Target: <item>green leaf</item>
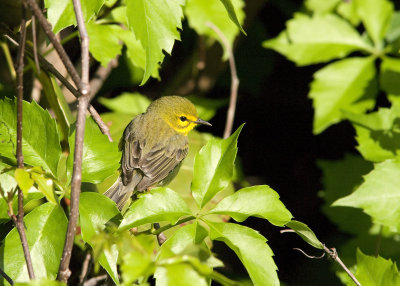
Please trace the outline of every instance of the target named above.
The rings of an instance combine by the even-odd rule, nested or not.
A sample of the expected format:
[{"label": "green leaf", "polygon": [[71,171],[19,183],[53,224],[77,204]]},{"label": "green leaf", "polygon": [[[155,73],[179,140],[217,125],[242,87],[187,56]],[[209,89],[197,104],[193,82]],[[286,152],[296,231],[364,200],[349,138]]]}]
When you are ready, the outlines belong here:
[{"label": "green leaf", "polygon": [[[189,26],[193,29],[200,35],[204,35],[210,37],[219,41],[224,49],[224,58],[227,59],[229,55],[225,46],[221,39],[215,31],[208,26],[208,23],[212,23],[219,28],[219,29],[226,37],[231,47],[240,30],[245,34],[244,30],[240,27],[244,23],[245,14],[243,10],[244,4],[244,0],[223,0],[217,1],[187,0],[187,3],[185,7],[185,14],[188,18]],[[232,15],[236,9],[236,16]],[[231,17],[236,17],[235,21]],[[229,17],[232,21],[228,20]],[[230,7],[228,11],[228,6]]]},{"label": "green leaf", "polygon": [[390,109],[386,108],[381,108],[376,112],[365,114],[355,114],[346,112],[345,115],[352,123],[356,130],[357,135],[356,138],[358,144],[357,148],[365,159],[374,162],[380,162],[398,156],[400,153],[400,131],[399,127],[400,113],[400,106],[394,104]]},{"label": "green leaf", "polygon": [[137,39],[141,42],[146,51],[146,64],[145,71],[141,85],[145,83],[163,60],[164,58],[163,50],[171,54],[174,41],[180,39],[180,35],[177,28],[182,29],[182,20],[183,16],[182,7],[186,2],[182,0],[139,0],[135,1],[127,1],[127,15],[129,28],[133,30]]},{"label": "green leaf", "polygon": [[[47,9],[47,17],[53,28],[53,32],[56,34],[63,29],[67,27],[72,25],[76,25],[76,19],[73,7],[72,1],[64,0],[45,0],[45,6]],[[105,1],[106,0],[83,0],[85,1],[80,1],[81,5],[82,12],[85,22],[91,21],[99,12]]]},{"label": "green leaf", "polygon": [[322,13],[320,14],[328,13],[332,12],[337,5],[339,4],[340,0],[323,0],[325,1],[317,0],[306,0],[304,6],[309,10],[315,13]]},{"label": "green leaf", "polygon": [[131,114],[132,117],[139,114],[144,113],[151,102],[147,97],[142,95],[139,93],[131,93],[125,92],[120,95],[114,98],[108,98],[100,97],[99,100],[100,103],[109,109],[115,112],[120,113]]},{"label": "green leaf", "polygon": [[277,268],[272,257],[274,254],[266,242],[266,238],[253,229],[236,224],[230,223],[218,223],[206,222],[210,227],[210,236],[212,240],[222,241],[225,243],[234,251],[245,267],[254,285],[279,285],[279,281],[276,272]]},{"label": "green leaf", "polygon": [[369,256],[362,253],[361,250],[357,249],[357,271],[355,275],[357,279],[362,285],[371,286],[378,286],[382,285],[393,286],[400,285],[400,274],[396,265],[396,263],[385,259],[379,256],[377,257]]},{"label": "green leaf", "polygon": [[346,19],[349,20],[352,25],[356,27],[358,26],[361,20],[357,12],[357,6],[355,1],[340,1],[340,3],[337,7],[337,13]]},{"label": "green leaf", "polygon": [[15,286],[65,286],[66,284],[62,282],[58,281],[56,281],[44,278],[44,279],[37,280],[33,280],[28,282],[18,282],[13,285]]},{"label": "green leaf", "polygon": [[364,212],[371,216],[375,223],[384,225],[389,227],[396,231],[400,231],[400,214],[398,201],[400,198],[400,159],[394,160],[387,160],[383,162],[375,164],[374,169],[364,177],[364,183],[351,194],[338,200],[333,203],[333,206],[344,206],[362,208]]},{"label": "green leaf", "polygon": [[[0,160],[0,188],[6,193],[12,191],[17,187],[17,183],[14,176],[15,170],[14,168],[6,163],[1,161],[1,158]],[[0,195],[0,199],[1,201],[1,197]]]},{"label": "green leaf", "polygon": [[54,191],[53,181],[51,179],[47,178],[42,174],[37,173],[35,172],[31,172],[31,176],[37,185],[40,192],[44,194],[48,201],[54,204],[58,204],[58,202],[55,196]]},{"label": "green leaf", "polygon": [[[334,223],[338,226],[339,230],[356,235],[366,232],[371,227],[371,221],[369,217],[358,209],[343,207],[331,207],[331,204],[336,200],[349,194],[363,182],[362,176],[366,174],[372,170],[373,166],[370,162],[366,161],[359,155],[345,154],[343,159],[331,161],[329,160],[318,160],[317,165],[323,172],[322,181],[324,187],[320,194],[324,201],[325,202],[322,208],[323,213]],[[353,257],[354,252],[352,252]]]},{"label": "green leaf", "polygon": [[313,130],[314,134],[319,134],[331,125],[336,123],[344,119],[342,111],[347,111],[355,113],[361,113],[374,106],[375,102],[371,97],[375,96],[375,92],[368,94],[367,88],[370,82],[375,76],[374,58],[371,57],[367,58],[351,58],[332,63],[321,69],[314,74],[314,80],[311,84],[311,88],[309,96],[313,101],[313,106],[315,110],[314,119],[314,125]]},{"label": "green leaf", "polygon": [[295,231],[302,239],[312,246],[319,249],[323,249],[323,245],[318,239],[314,233],[307,225],[303,223],[298,221],[293,220],[288,223],[285,225]]},{"label": "green leaf", "polygon": [[385,92],[389,94],[400,95],[400,87],[398,83],[400,80],[400,59],[397,59],[385,56],[382,61],[381,65],[380,66],[380,83],[382,88]]},{"label": "green leaf", "polygon": [[154,276],[156,280],[156,286],[183,286],[192,285],[205,286],[209,285],[204,277],[199,274],[191,265],[184,263],[179,264],[174,264],[161,266],[157,267]]},{"label": "green leaf", "polygon": [[355,0],[357,7],[357,11],[369,35],[372,39],[376,45],[380,45],[381,41],[383,40],[387,30],[388,30],[390,23],[392,14],[394,9],[393,5],[390,1],[384,0]]},{"label": "green leaf", "polygon": [[244,125],[242,125],[228,138],[223,140],[211,139],[198,153],[195,158],[193,179],[191,188],[193,196],[199,206],[202,207],[208,202],[220,191],[227,187],[232,177],[237,150],[237,143],[238,137]]},{"label": "green leaf", "polygon": [[33,186],[34,182],[31,178],[28,172],[23,169],[18,168],[15,170],[15,174],[14,176],[17,183],[20,188],[24,194],[24,196],[26,196],[30,188]]},{"label": "green leaf", "polygon": [[300,66],[308,65],[322,62],[326,62],[338,58],[342,58],[352,52],[359,50],[367,52],[371,51],[372,47],[364,41],[358,33],[348,22],[333,14],[317,15],[313,17],[309,17],[303,14],[296,14],[295,17],[287,22],[287,29],[273,39],[263,42],[263,46],[274,50],[282,54],[295,63]]},{"label": "green leaf", "polygon": [[[24,221],[27,228],[25,229],[29,248],[32,259],[34,271],[37,279],[43,278],[52,279],[56,279],[60,261],[62,254],[68,221],[63,210],[59,205],[55,205],[50,203],[46,203],[36,208],[25,217]],[[21,282],[28,281],[29,278],[18,232],[15,227],[7,236],[0,247],[0,268],[4,270],[14,281]],[[0,285],[4,280],[0,276]]]},{"label": "green leaf", "polygon": [[228,105],[229,101],[227,98],[221,99],[213,99],[196,96],[188,96],[187,98],[194,104],[198,113],[198,116],[202,119],[206,121],[208,121],[214,117],[218,108],[224,107]]},{"label": "green leaf", "polygon": [[[29,103],[23,100],[23,123],[22,146],[24,158],[24,162],[32,166],[41,166],[45,171],[50,173],[53,177],[57,177],[57,169],[59,161],[61,157],[61,148],[55,120],[50,116],[49,112],[44,110],[35,102]],[[0,101],[0,155],[11,159],[15,159],[16,137],[16,100],[5,99]]]},{"label": "green leaf", "polygon": [[396,42],[396,40],[398,40],[400,36],[400,12],[398,11],[394,11],[392,17],[391,22],[387,32],[386,31],[385,39],[390,43]]},{"label": "green leaf", "polygon": [[244,188],[225,198],[217,204],[217,206],[208,213],[221,214],[227,214],[237,221],[242,222],[250,216],[260,217],[268,220],[273,224],[279,226],[283,226],[291,220],[292,216],[290,212],[286,208],[283,203],[279,199],[279,195],[268,186],[262,185],[260,186],[255,186]]},{"label": "green leaf", "polygon": [[101,25],[91,22],[86,24],[86,28],[90,39],[89,49],[94,58],[100,62],[102,66],[106,67],[110,61],[116,57],[116,56],[121,54],[122,45],[118,35],[121,28],[116,25]]},{"label": "green leaf", "polygon": [[[8,214],[8,205],[6,201],[1,197],[0,198],[0,223],[4,223],[9,221],[11,219],[10,218]],[[24,209],[27,204],[32,201],[39,200],[43,198],[43,194],[42,194],[38,192],[31,192],[24,196]],[[12,207],[15,214],[18,212],[18,196],[14,195],[12,202]]]},{"label": "green leaf", "polygon": [[[85,192],[80,194],[79,210],[82,239],[94,248],[92,240],[93,236],[104,230],[107,224],[114,223],[112,224],[117,224],[118,220],[122,218],[114,202],[106,196],[92,192]],[[115,283],[118,284],[119,282],[116,262],[118,258],[118,250],[111,247],[111,249],[105,249],[99,258],[99,262],[108,273]]]},{"label": "green leaf", "polygon": [[133,203],[125,214],[120,226],[122,230],[130,228],[148,223],[152,223],[164,221],[168,221],[172,224],[176,223],[180,217],[187,215],[191,215],[191,211],[182,198],[175,192],[167,188],[156,188],[142,195]]},{"label": "green leaf", "polygon": [[[82,182],[98,183],[110,176],[117,170],[119,166],[120,154],[118,150],[118,142],[109,142],[109,141],[106,135],[102,134],[99,128],[92,118],[88,117],[86,120],[85,128],[83,152],[82,173]],[[71,127],[72,131],[69,138],[70,150],[70,154],[67,160],[67,170],[69,178],[71,178],[72,174],[75,137],[75,125]]]}]

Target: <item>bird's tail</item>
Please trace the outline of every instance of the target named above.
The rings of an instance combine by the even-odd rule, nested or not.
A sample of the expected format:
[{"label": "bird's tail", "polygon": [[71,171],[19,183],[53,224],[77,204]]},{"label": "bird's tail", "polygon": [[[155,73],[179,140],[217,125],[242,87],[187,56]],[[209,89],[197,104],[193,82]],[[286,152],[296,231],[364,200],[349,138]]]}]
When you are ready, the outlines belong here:
[{"label": "bird's tail", "polygon": [[105,195],[110,198],[116,203],[119,210],[122,210],[128,200],[132,195],[135,189],[136,185],[140,182],[141,178],[142,177],[138,175],[140,174],[135,174],[130,182],[126,185],[123,184],[122,179],[120,176],[117,180],[104,194]]}]

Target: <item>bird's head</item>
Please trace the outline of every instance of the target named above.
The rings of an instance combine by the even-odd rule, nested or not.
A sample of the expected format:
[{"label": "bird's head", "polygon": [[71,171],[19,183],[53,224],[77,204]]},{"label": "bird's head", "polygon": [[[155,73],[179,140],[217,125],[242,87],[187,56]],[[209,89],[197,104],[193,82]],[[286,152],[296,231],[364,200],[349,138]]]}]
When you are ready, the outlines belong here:
[{"label": "bird's head", "polygon": [[211,124],[203,120],[198,117],[196,107],[187,99],[182,97],[176,96],[166,96],[154,101],[149,107],[148,111],[156,113],[172,128],[177,132],[186,135],[197,125],[200,124],[211,126]]}]

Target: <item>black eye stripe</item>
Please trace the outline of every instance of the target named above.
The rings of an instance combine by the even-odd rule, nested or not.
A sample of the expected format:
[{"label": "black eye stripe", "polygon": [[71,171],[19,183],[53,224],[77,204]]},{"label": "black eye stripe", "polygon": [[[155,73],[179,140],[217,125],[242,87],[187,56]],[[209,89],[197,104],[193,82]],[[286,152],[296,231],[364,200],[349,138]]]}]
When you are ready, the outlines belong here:
[{"label": "black eye stripe", "polygon": [[182,122],[187,121],[187,118],[184,116],[182,116],[179,118]]}]

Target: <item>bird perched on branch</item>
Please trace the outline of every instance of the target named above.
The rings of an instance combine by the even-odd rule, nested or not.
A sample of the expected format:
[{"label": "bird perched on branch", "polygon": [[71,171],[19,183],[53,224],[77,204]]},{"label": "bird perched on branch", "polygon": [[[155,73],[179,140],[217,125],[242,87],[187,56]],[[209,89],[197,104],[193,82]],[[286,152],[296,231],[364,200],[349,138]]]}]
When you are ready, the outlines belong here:
[{"label": "bird perched on branch", "polygon": [[211,124],[199,118],[195,107],[188,99],[177,96],[165,96],[151,103],[145,113],[138,115],[127,125],[120,142],[119,147],[122,152],[121,165],[121,175],[117,180],[104,194],[116,202],[120,211],[134,192],[142,192],[155,186],[168,184],[177,174],[183,159],[188,155],[188,140],[187,135],[196,125],[200,124],[212,126]]}]

